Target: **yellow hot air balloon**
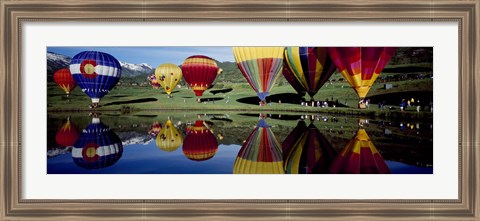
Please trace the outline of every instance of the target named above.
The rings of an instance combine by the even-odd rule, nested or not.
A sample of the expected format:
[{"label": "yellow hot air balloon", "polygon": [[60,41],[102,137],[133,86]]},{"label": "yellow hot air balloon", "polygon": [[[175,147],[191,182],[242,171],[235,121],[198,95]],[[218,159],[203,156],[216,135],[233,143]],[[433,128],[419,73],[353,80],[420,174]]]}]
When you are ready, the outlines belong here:
[{"label": "yellow hot air balloon", "polygon": [[171,93],[175,87],[180,81],[182,77],[182,71],[177,65],[169,63],[165,63],[165,64],[160,65],[156,68],[155,72],[155,76],[157,80],[160,84],[165,90],[169,97],[171,97]]},{"label": "yellow hot air balloon", "polygon": [[183,139],[182,135],[181,134],[171,121],[172,120],[168,120],[160,131],[156,138],[156,144],[158,148],[164,151],[171,152],[176,150],[182,145]]}]

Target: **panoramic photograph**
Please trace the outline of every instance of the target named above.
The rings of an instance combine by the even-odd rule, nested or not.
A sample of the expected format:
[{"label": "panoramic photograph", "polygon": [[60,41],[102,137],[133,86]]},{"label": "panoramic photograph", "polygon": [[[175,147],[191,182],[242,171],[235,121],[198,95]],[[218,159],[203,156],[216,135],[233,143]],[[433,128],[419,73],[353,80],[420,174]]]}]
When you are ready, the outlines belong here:
[{"label": "panoramic photograph", "polygon": [[301,46],[255,47],[173,47],[110,47],[55,47],[46,47],[47,81],[47,134],[46,153],[48,174],[433,174],[433,47],[305,47]]}]

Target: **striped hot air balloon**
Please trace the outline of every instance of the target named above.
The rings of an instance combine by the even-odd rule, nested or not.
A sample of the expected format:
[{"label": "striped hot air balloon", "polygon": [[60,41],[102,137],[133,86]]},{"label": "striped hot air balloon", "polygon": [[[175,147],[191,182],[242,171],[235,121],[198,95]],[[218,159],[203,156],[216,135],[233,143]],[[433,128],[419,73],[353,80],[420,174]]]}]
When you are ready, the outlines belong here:
[{"label": "striped hot air balloon", "polygon": [[70,66],[70,70],[79,87],[92,99],[93,107],[97,107],[101,98],[110,92],[110,91],[118,82],[121,76],[121,66],[118,60],[109,54],[95,51],[86,51],[79,53],[72,58]]},{"label": "striped hot air balloon", "polygon": [[265,119],[261,119],[258,123],[256,127],[251,133],[244,144],[242,146],[235,161],[233,171],[234,174],[284,174],[281,145],[277,140],[270,127],[266,122]]},{"label": "striped hot air balloon", "polygon": [[167,120],[163,127],[158,134],[156,138],[156,145],[159,149],[164,151],[171,152],[176,150],[182,145],[183,139],[182,135],[179,131],[173,124],[171,120]]},{"label": "striped hot air balloon", "polygon": [[196,161],[202,161],[207,160],[213,157],[216,153],[218,149],[218,143],[214,135],[211,131],[205,124],[203,120],[197,120],[194,125],[187,128],[187,134],[184,140],[182,148],[184,154],[188,159]]},{"label": "striped hot air balloon", "polygon": [[177,65],[169,63],[167,63],[158,66],[155,71],[155,76],[157,80],[164,89],[166,93],[170,96],[175,87],[180,81],[182,78],[182,71]]},{"label": "striped hot air balloon", "polygon": [[150,85],[155,89],[157,89],[161,86],[159,82],[158,82],[156,77],[155,74],[152,74],[148,76],[147,75],[147,79]]},{"label": "striped hot air balloon", "polygon": [[70,71],[68,68],[64,68],[56,71],[53,76],[55,82],[66,94],[68,98],[69,96],[71,91],[75,88],[77,84]]},{"label": "striped hot air balloon", "polygon": [[72,149],[72,157],[75,163],[80,167],[91,170],[103,168],[111,166],[117,162],[121,158],[123,151],[123,146],[119,137],[108,127],[102,123],[101,123],[99,118],[92,118],[92,123],[85,128]]},{"label": "striped hot air balloon", "polygon": [[[395,54],[396,48],[390,47],[331,47],[333,48],[328,48],[329,54],[336,66],[343,76],[346,79],[362,101],[365,97],[377,78],[392,56]],[[361,108],[365,108],[362,105]]]},{"label": "striped hot air balloon", "polygon": [[150,136],[155,137],[158,135],[162,128],[162,125],[157,121],[155,121],[151,126],[149,131],[148,132]]},{"label": "striped hot air balloon", "polygon": [[329,167],[336,155],[335,151],[328,141],[312,123],[307,127],[304,121],[299,121],[297,125],[291,133],[286,138],[282,144],[284,167],[286,173],[294,174],[301,173],[305,174],[318,173],[329,173]]},{"label": "striped hot air balloon", "polygon": [[75,124],[74,124],[69,120],[71,119],[67,119],[67,120],[61,127],[56,134],[55,139],[56,143],[61,146],[66,147],[73,146],[77,140],[79,136],[79,132]]},{"label": "striped hot air balloon", "polygon": [[280,77],[283,66],[284,51],[284,47],[233,47],[233,51],[238,67],[249,84],[257,94],[262,104],[266,104],[266,97],[269,96],[271,90],[276,80]]},{"label": "striped hot air balloon", "polygon": [[301,95],[308,93],[313,101],[313,97],[318,91],[328,80],[334,72],[336,68],[328,54],[327,48],[323,47],[286,47],[285,52],[283,74],[287,80],[297,92]]},{"label": "striped hot air balloon", "polygon": [[196,96],[201,97],[204,91],[208,89],[212,84],[216,77],[219,69],[216,63],[212,58],[202,55],[195,55],[187,58],[182,64],[181,68],[185,82],[189,84]]},{"label": "striped hot air balloon", "polygon": [[364,129],[359,129],[357,133],[349,142],[344,149],[342,149],[338,155],[334,160],[330,168],[330,172],[335,174],[339,173],[350,174],[389,174],[390,170],[385,162],[371,141],[368,135]]}]

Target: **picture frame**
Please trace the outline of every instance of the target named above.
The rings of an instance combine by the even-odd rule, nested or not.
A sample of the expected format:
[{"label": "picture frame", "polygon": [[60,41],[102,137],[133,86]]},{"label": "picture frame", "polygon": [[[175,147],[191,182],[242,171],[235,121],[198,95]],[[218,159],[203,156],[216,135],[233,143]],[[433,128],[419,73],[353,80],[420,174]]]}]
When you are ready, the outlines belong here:
[{"label": "picture frame", "polygon": [[[13,1],[3,0],[0,4],[1,19],[0,32],[1,43],[0,52],[0,86],[2,90],[0,116],[0,165],[2,189],[0,193],[1,218],[5,220],[24,220],[41,219],[45,220],[86,219],[103,220],[107,219],[138,220],[204,220],[216,219],[267,220],[328,220],[335,219],[340,220],[364,218],[371,220],[415,219],[420,220],[480,220],[479,209],[479,153],[480,120],[478,108],[480,93],[476,88],[480,81],[476,74],[480,72],[478,61],[480,50],[479,18],[480,0],[459,1],[455,0],[435,1],[379,1],[375,0],[355,1],[318,1],[314,0],[290,1],[197,1],[188,0],[176,1],[105,1],[59,2],[51,0],[27,1]],[[73,21],[92,22],[207,22],[218,21],[241,22],[356,22],[360,21],[377,22],[456,22],[459,27],[459,144],[459,195],[459,199],[395,200],[300,200],[289,199],[261,200],[122,200],[35,200],[22,198],[22,128],[22,62],[22,24],[27,21],[32,22]]]}]

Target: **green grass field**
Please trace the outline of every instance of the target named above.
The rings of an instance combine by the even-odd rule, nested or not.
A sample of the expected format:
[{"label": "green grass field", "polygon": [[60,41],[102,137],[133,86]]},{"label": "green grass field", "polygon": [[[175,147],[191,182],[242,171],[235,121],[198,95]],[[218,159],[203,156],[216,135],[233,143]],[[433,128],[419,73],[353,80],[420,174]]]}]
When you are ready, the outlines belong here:
[{"label": "green grass field", "polygon": [[[212,88],[204,92],[201,103],[197,103],[197,98],[191,90],[186,87],[176,88],[172,94],[174,98],[168,98],[162,88],[156,89],[149,87],[118,85],[100,101],[100,106],[96,111],[113,111],[124,112],[158,110],[225,110],[250,111],[305,112],[319,112],[335,114],[368,115],[373,116],[427,118],[432,118],[429,107],[417,114],[413,107],[402,112],[398,110],[401,98],[397,96],[406,91],[414,92],[433,93],[433,79],[421,79],[392,82],[393,88],[385,90],[381,82],[375,83],[369,93],[368,97],[382,96],[387,105],[385,110],[379,110],[373,101],[369,109],[357,109],[358,97],[352,88],[345,82],[338,82],[326,83],[314,97],[315,102],[328,100],[338,102],[337,107],[322,108],[301,106],[293,88],[287,84],[277,85],[271,91],[271,95],[267,100],[269,104],[262,107],[258,105],[258,100],[255,93],[248,84],[222,82],[217,84]],[[81,91],[77,86],[68,99],[60,88],[53,83],[49,83],[47,88],[48,100],[48,111],[92,111],[88,106],[91,102],[90,98]],[[306,95],[305,100],[310,101],[310,97]],[[425,106],[430,105],[425,100]]]}]

